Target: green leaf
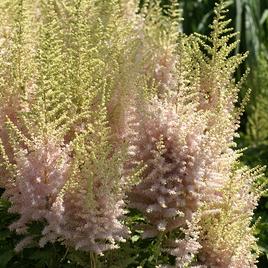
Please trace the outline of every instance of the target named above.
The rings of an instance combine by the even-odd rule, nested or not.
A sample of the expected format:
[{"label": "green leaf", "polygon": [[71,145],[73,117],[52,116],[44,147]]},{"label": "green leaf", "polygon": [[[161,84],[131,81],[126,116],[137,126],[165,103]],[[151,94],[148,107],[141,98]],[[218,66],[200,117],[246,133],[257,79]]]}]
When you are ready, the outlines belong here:
[{"label": "green leaf", "polygon": [[10,251],[7,251],[0,255],[0,268],[4,268],[8,267],[7,265],[10,260],[15,256],[15,252],[12,250],[8,250]]},{"label": "green leaf", "polygon": [[268,19],[268,9],[266,9],[263,13],[261,19],[260,20],[260,24],[263,25]]}]

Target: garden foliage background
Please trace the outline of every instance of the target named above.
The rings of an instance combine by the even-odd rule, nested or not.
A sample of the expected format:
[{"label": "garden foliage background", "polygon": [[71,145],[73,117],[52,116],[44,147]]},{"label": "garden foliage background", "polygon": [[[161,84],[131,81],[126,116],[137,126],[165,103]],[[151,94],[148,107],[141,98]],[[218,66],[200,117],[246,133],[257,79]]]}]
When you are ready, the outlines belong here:
[{"label": "garden foliage background", "polygon": [[[237,138],[237,142],[240,149],[246,147],[242,161],[249,166],[253,167],[259,164],[268,165],[268,0],[229,0],[228,7],[230,11],[228,15],[232,20],[232,25],[236,31],[240,32],[238,38],[242,39],[235,53],[250,51],[249,55],[246,61],[237,72],[237,79],[241,78],[242,74],[249,68],[250,70],[247,82],[244,88],[240,94],[241,100],[249,88],[251,88],[251,98],[242,119],[240,131],[240,138]],[[24,249],[20,254],[15,254],[13,249],[20,239],[20,237],[6,228],[13,221],[15,216],[7,213],[8,203],[1,199],[0,208],[0,268],[8,267],[12,268],[45,267],[53,268],[68,267],[89,267],[89,260],[87,254],[77,251],[67,250],[62,246],[58,244],[48,245],[43,249]],[[120,249],[107,254],[105,257],[108,261],[107,267],[137,267],[138,265],[146,267],[155,267],[154,265],[157,261],[159,248],[158,241],[153,239],[141,240],[138,233],[134,233],[131,239]],[[182,10],[184,19],[182,26],[185,33],[189,34],[193,32],[208,33],[210,25],[212,21],[213,9],[215,4],[215,0],[180,0]],[[268,267],[268,195],[262,197],[258,208],[255,213],[256,226],[256,234],[259,239],[258,243],[261,251],[258,267]],[[31,226],[31,233],[39,233],[42,227],[39,223]],[[133,213],[129,220],[138,221],[143,219],[137,213]],[[162,1],[163,6],[171,3],[167,0]],[[264,179],[268,179],[268,170]]]}]

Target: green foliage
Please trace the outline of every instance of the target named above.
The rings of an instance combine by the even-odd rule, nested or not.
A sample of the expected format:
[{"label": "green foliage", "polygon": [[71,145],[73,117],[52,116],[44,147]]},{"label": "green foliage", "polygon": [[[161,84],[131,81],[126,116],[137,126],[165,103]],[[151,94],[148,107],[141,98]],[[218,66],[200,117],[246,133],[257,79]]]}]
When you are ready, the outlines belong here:
[{"label": "green foliage", "polygon": [[[90,261],[91,257],[87,253],[80,251],[75,251],[70,248],[66,248],[59,243],[49,244],[43,248],[32,247],[25,249],[19,254],[14,251],[15,246],[21,238],[21,237],[10,231],[8,227],[17,216],[8,213],[9,203],[1,198],[0,203],[0,268],[18,268],[22,267],[29,268],[92,268]],[[96,267],[101,268],[134,268],[139,267],[153,268],[162,261],[164,263],[174,263],[174,258],[171,258],[168,254],[164,254],[159,251],[160,241],[157,239],[142,239],[141,236],[142,232],[133,229],[133,233],[130,239],[125,243],[123,243],[119,249],[108,251],[103,257],[99,257],[96,264]],[[128,220],[127,224],[131,227],[144,222],[145,220],[139,212],[134,210],[128,213]],[[42,228],[42,224],[37,222],[30,226],[30,233],[33,234],[40,235]]]},{"label": "green foliage", "polygon": [[[267,76],[268,70],[268,60],[264,51],[259,54],[257,67],[253,68],[248,80],[248,85],[253,89],[248,107],[246,111],[248,120],[246,126],[246,131],[240,133],[239,146],[242,147],[247,147],[241,161],[250,166],[253,166],[259,164],[266,166],[268,165],[268,114],[267,110],[268,100],[268,80]],[[268,196],[266,192],[261,199],[258,207],[255,212],[256,228],[256,235],[259,239],[258,243],[262,254],[260,257],[259,267],[266,267],[268,264],[268,235],[267,231],[268,221]],[[268,172],[266,168],[265,177],[260,180],[259,183],[267,184]]]},{"label": "green foliage", "polygon": [[[73,256],[72,252],[66,252],[66,248],[58,244],[48,244],[45,248],[41,249],[35,248],[28,248],[19,254],[14,251],[14,248],[21,238],[21,237],[8,229],[8,227],[17,217],[16,215],[8,213],[9,203],[1,198],[0,201],[0,268],[18,268],[22,267],[29,268],[31,267],[36,268],[61,268],[74,267],[81,268],[87,266],[79,266],[79,262]],[[40,234],[42,224],[37,222],[32,224],[29,228],[31,234]]]},{"label": "green foliage", "polygon": [[247,132],[247,136],[244,138],[248,138],[248,142],[251,147],[257,147],[262,144],[265,145],[268,141],[268,116],[267,112],[268,98],[268,81],[267,77],[268,65],[268,60],[264,52],[260,54],[258,60],[258,64],[252,71],[249,82],[249,86],[255,90],[252,91],[250,104],[247,110],[248,117]]},{"label": "green foliage", "polygon": [[135,210],[131,210],[128,215],[128,223],[132,230],[133,231],[130,239],[125,243],[117,250],[114,250],[106,253],[104,257],[100,259],[101,263],[101,267],[106,268],[135,268],[140,267],[149,268],[153,268],[161,264],[166,264],[175,265],[175,258],[166,253],[161,250],[161,247],[166,246],[162,242],[161,238],[154,238],[142,239],[142,231],[137,230],[135,226],[145,223],[145,219],[139,212]]},{"label": "green foliage", "polygon": [[[227,5],[230,10],[230,14],[233,22],[233,26],[239,34],[238,39],[241,39],[241,44],[237,47],[236,52],[240,51],[241,52],[250,51],[250,64],[255,63],[259,53],[263,46],[267,48],[267,42],[266,38],[268,30],[267,24],[268,20],[268,5],[267,1],[259,0],[227,0]],[[208,29],[207,26],[211,23],[213,14],[214,1],[206,0],[197,1],[195,0],[181,0],[184,16],[183,30],[187,33],[197,32],[202,33],[207,33]],[[202,17],[200,18],[200,13]]]}]

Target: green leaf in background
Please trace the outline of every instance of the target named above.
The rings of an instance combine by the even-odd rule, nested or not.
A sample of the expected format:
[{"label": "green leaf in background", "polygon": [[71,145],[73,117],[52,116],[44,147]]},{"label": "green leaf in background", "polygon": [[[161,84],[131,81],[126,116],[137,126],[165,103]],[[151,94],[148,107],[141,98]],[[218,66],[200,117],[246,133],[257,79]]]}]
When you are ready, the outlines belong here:
[{"label": "green leaf in background", "polygon": [[9,261],[13,258],[15,254],[14,250],[9,250],[7,251],[6,251],[0,255],[0,268],[8,268],[7,264],[8,264]]},{"label": "green leaf in background", "polygon": [[266,24],[266,22],[268,19],[268,9],[264,10],[264,11],[260,20],[260,24],[263,25],[265,22]]}]

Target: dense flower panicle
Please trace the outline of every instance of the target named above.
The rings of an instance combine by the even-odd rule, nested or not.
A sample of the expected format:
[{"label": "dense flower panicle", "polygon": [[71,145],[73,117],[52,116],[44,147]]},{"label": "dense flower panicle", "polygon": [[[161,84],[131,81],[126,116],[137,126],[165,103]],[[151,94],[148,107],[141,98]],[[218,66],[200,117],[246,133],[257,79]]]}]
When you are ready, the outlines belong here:
[{"label": "dense flower panicle", "polygon": [[[139,184],[133,188],[129,194],[130,206],[141,211],[149,221],[148,225],[144,226],[144,237],[154,237],[161,233],[179,230],[185,235],[185,239],[178,240],[169,253],[177,257],[177,267],[188,265],[207,267],[252,267],[255,261],[255,256],[251,254],[250,249],[254,247],[255,240],[251,232],[243,239],[235,237],[237,230],[228,229],[228,237],[219,238],[219,240],[226,241],[225,245],[221,243],[216,251],[214,236],[208,237],[209,230],[217,230],[221,236],[222,231],[217,222],[212,219],[230,219],[233,212],[234,224],[248,231],[253,210],[259,197],[259,193],[250,194],[253,182],[257,177],[252,175],[253,180],[246,179],[243,184],[240,179],[236,182],[237,194],[233,193],[231,189],[224,190],[230,182],[237,158],[236,152],[230,147],[234,145],[234,136],[238,126],[237,119],[234,115],[234,105],[237,100],[237,87],[232,80],[233,71],[226,57],[229,52],[223,49],[218,54],[213,51],[211,62],[205,59],[200,62],[200,67],[208,70],[207,74],[194,77],[190,75],[192,63],[189,64],[189,70],[180,70],[179,76],[181,80],[177,81],[179,91],[176,104],[171,100],[165,99],[165,95],[173,95],[176,88],[173,83],[167,85],[161,98],[131,109],[129,115],[129,127],[126,131],[126,138],[129,142],[130,163],[126,164],[126,168],[132,167],[141,162],[146,167]],[[251,204],[247,210],[233,210],[230,206],[226,207],[226,197],[231,191],[237,201],[232,203],[234,207],[238,204],[242,207],[246,204]],[[187,229],[187,222],[191,223],[196,212],[200,220],[196,225],[200,228],[199,235],[195,235],[195,229]],[[165,84],[164,68],[159,68],[159,76],[155,79]],[[220,24],[223,17],[217,14],[223,12],[223,2],[216,9],[216,15]],[[185,92],[196,93],[190,90],[196,88],[200,97],[183,95]],[[192,110],[187,111],[187,103],[191,103]],[[220,70],[221,66],[227,70],[224,75]],[[190,263],[196,256],[200,261]],[[187,232],[192,232],[192,237],[186,236]],[[219,35],[223,34],[215,30],[214,35]],[[204,219],[211,219],[208,223],[204,224]],[[243,254],[248,256],[242,261]],[[222,65],[214,64],[218,60]],[[248,201],[239,202],[239,198]],[[171,69],[166,69],[171,76]],[[237,63],[241,61],[242,57],[237,59]],[[242,177],[244,172],[238,171]],[[241,214],[247,215],[245,220]]]},{"label": "dense flower panicle", "polygon": [[[126,166],[127,170],[142,162],[146,167],[139,184],[133,187],[129,195],[130,206],[141,211],[149,221],[149,225],[141,226],[144,230],[143,237],[153,237],[163,233],[180,230],[186,237],[170,244],[170,254],[177,257],[177,267],[182,267],[193,260],[195,256],[199,256],[199,262],[193,263],[194,267],[211,267],[253,267],[255,257],[249,249],[254,247],[255,240],[249,228],[252,212],[256,206],[259,194],[250,192],[256,177],[248,171],[238,170],[233,180],[233,166],[237,159],[237,155],[230,147],[235,130],[230,117],[223,125],[215,120],[215,115],[211,114],[204,115],[195,109],[187,109],[187,104],[177,105],[172,108],[172,101],[160,99],[153,99],[139,109],[130,109],[129,114],[129,127],[126,132],[126,139],[130,141],[129,149],[130,161]],[[225,234],[223,234],[223,227],[230,224]],[[199,217],[199,222],[192,223],[195,217]],[[232,187],[226,189],[234,179]],[[232,201],[227,199],[231,193]],[[230,124],[230,128],[225,129]]]},{"label": "dense flower panicle", "polygon": [[[116,77],[121,67],[119,63],[123,57],[119,53],[128,43],[124,38],[128,31],[128,27],[119,39],[116,32],[120,32],[121,27],[126,20],[119,17],[119,1],[107,5],[81,1],[80,5],[71,6],[75,3],[67,3],[66,10],[56,9],[51,0],[38,7],[39,16],[33,22],[39,25],[37,34],[30,37],[34,40],[31,52],[37,68],[33,71],[34,78],[33,86],[21,77],[17,77],[20,88],[16,91],[15,98],[21,105],[5,105],[1,114],[1,176],[5,191],[3,196],[11,202],[10,212],[19,214],[20,218],[9,227],[21,234],[27,235],[28,227],[32,222],[41,221],[46,223],[39,245],[59,240],[69,246],[88,251],[99,253],[112,248],[128,234],[128,229],[122,223],[122,218],[125,213],[124,206],[124,193],[123,189],[128,182],[120,176],[121,165],[121,157],[114,161],[121,148],[106,151],[110,146],[112,138],[107,136],[106,127],[95,126],[99,119],[108,120],[107,112],[99,111],[97,119],[93,113],[101,106],[106,106],[115,85],[125,84]],[[87,142],[88,150],[84,142],[80,143],[80,149],[74,148],[75,141],[89,128],[91,135]],[[23,2],[17,1],[14,6],[18,22],[23,14],[25,19],[33,19],[25,15]],[[36,239],[28,235],[17,246],[18,251]],[[62,24],[62,19],[67,14],[73,19],[70,29]],[[15,63],[9,58],[7,65],[13,65],[21,72],[19,59],[14,52]],[[8,97],[6,84],[1,85],[1,100]],[[87,8],[91,8],[93,20],[88,20],[84,15],[89,13]],[[99,42],[99,32],[105,32],[103,42]],[[103,15],[108,5],[110,18]],[[73,168],[76,162],[80,162],[75,174]],[[10,129],[3,128],[8,120]],[[20,47],[28,46],[27,39]],[[29,0],[24,4],[33,7]],[[113,70],[108,66],[120,66]],[[73,40],[73,44],[68,43],[69,37]],[[63,72],[68,71],[64,81]],[[67,60],[62,56],[69,55]],[[70,93],[66,97],[66,89]],[[69,114],[70,122],[66,122]],[[102,54],[101,50],[109,52]],[[129,57],[133,53],[129,50]],[[29,81],[32,81],[31,73]],[[16,82],[12,86],[17,87]],[[18,115],[20,122],[16,120]],[[72,185],[73,179],[76,183]]]},{"label": "dense flower panicle", "polygon": [[174,106],[170,103],[159,100],[154,100],[146,106],[147,110],[145,114],[136,111],[135,114],[130,115],[129,132],[126,136],[132,142],[129,148],[129,152],[131,161],[128,165],[133,166],[137,163],[142,162],[146,167],[142,177],[142,182],[133,188],[129,194],[130,202],[130,206],[141,210],[149,220],[151,225],[144,234],[144,236],[153,236],[160,232],[170,231],[186,224],[186,221],[191,221],[193,213],[195,213],[200,206],[202,202],[220,198],[219,190],[222,186],[223,180],[223,173],[229,168],[228,164],[220,165],[222,150],[222,146],[210,146],[216,142],[217,137],[213,136],[211,132],[205,132],[207,119],[197,112],[191,111],[185,104]]},{"label": "dense flower panicle", "polygon": [[219,209],[218,213],[205,216],[201,221],[203,235],[202,247],[200,251],[200,262],[208,266],[217,267],[233,267],[237,268],[244,267],[256,267],[255,264],[256,252],[253,254],[252,250],[255,249],[256,238],[252,234],[253,230],[250,226],[253,214],[253,211],[257,204],[259,194],[257,189],[253,189],[252,180],[258,173],[258,167],[255,172],[245,169],[238,169],[235,173],[230,175],[222,191],[222,201],[217,203],[214,200],[211,205]]},{"label": "dense flower panicle", "polygon": [[44,220],[48,214],[53,203],[59,192],[65,183],[68,176],[69,163],[68,148],[60,148],[60,143],[52,138],[50,141],[44,141],[37,144],[30,150],[22,149],[17,152],[15,158],[17,173],[15,179],[13,178],[6,182],[5,189],[6,187],[3,197],[8,198],[11,202],[10,212],[21,214],[20,218],[9,227],[15,230],[19,233],[27,233],[27,225],[33,221]]},{"label": "dense flower panicle", "polygon": [[68,191],[63,197],[59,196],[53,205],[50,215],[48,215],[48,225],[43,232],[44,237],[41,241],[41,246],[48,241],[54,241],[58,238],[64,241],[65,246],[71,246],[78,250],[89,251],[101,254],[107,250],[117,248],[117,243],[122,242],[128,233],[127,229],[120,221],[125,212],[123,209],[124,204],[122,200],[116,201],[111,200],[108,195],[96,187],[94,187],[94,191],[96,191],[96,207],[92,207],[88,204],[87,187],[85,180],[84,186],[80,180],[79,187]]},{"label": "dense flower panicle", "polygon": [[116,248],[118,243],[124,241],[128,234],[128,229],[122,222],[125,213],[124,192],[124,188],[127,184],[127,177],[123,177],[120,166],[121,153],[116,151],[112,146],[108,144],[110,129],[107,125],[105,112],[100,112],[93,125],[96,132],[92,133],[87,131],[82,134],[74,141],[73,160],[72,171],[69,179],[62,190],[58,195],[47,218],[48,223],[43,232],[43,238],[40,242],[42,246],[49,241],[61,240],[67,246],[71,246],[78,250],[89,251],[101,254],[105,251],[111,249]]},{"label": "dense flower panicle", "polygon": [[194,158],[195,151],[199,149],[202,134],[204,126],[201,121],[199,122],[183,121],[176,112],[175,108],[157,101],[153,101],[149,106],[150,114],[143,115],[137,119],[137,126],[135,126],[136,138],[131,145],[129,154],[133,154],[131,160],[135,162],[142,162],[146,167],[143,175],[144,179],[139,185],[135,186],[130,194],[131,206],[142,210],[148,218],[156,232],[174,229],[184,223],[186,219],[191,220],[191,214],[196,208],[198,201],[198,192],[200,185],[202,179],[194,181],[194,173],[202,172],[203,167],[199,162],[198,157]]},{"label": "dense flower panicle", "polygon": [[134,30],[133,34],[140,43],[137,52],[136,58],[141,60],[141,65],[139,71],[140,74],[145,75],[149,86],[156,85],[158,89],[158,94],[165,94],[165,90],[172,88],[176,85],[177,78],[175,65],[176,65],[177,56],[175,52],[177,39],[177,34],[179,30],[180,14],[173,14],[171,11],[172,8],[177,11],[178,7],[172,1],[169,12],[170,12],[169,16],[162,15],[162,9],[158,1],[146,1],[138,13],[137,8],[138,4],[133,0],[128,1],[122,0],[122,5],[125,17],[132,22],[132,26]]}]

